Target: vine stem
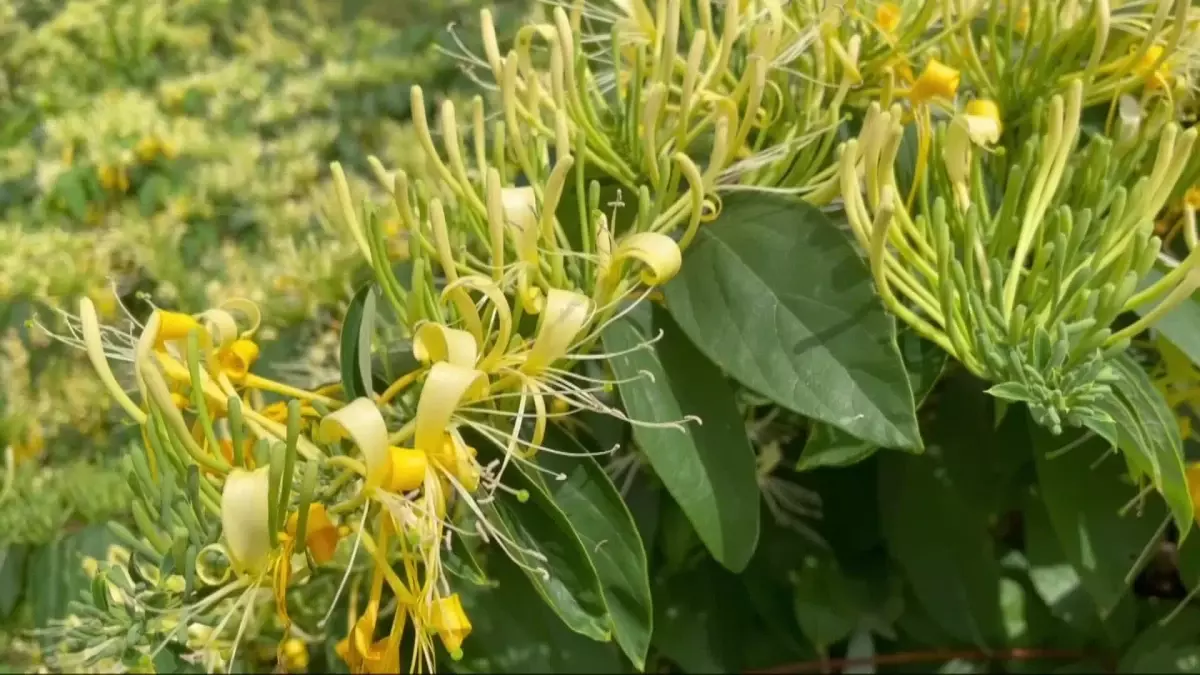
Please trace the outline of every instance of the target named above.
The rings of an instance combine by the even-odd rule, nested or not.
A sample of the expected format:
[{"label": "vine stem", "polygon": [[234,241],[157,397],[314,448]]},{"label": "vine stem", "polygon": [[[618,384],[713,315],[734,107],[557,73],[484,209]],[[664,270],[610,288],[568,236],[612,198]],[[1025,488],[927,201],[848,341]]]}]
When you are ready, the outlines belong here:
[{"label": "vine stem", "polygon": [[[995,651],[971,650],[951,650],[947,649],[907,652],[860,658],[820,659],[777,666],[763,669],[747,671],[744,675],[789,675],[795,673],[831,673],[852,667],[915,664],[955,660],[978,661],[1080,660],[1094,658],[1098,655],[1075,650],[1015,648]],[[1106,664],[1106,671],[1112,672],[1113,668]]]}]

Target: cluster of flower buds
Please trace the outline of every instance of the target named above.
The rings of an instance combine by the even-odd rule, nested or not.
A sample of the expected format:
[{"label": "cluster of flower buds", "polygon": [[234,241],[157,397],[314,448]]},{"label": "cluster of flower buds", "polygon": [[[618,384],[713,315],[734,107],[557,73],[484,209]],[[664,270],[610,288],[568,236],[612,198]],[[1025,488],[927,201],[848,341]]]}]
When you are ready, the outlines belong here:
[{"label": "cluster of flower buds", "polygon": [[[887,306],[900,318],[953,355],[975,374],[1000,384],[993,393],[1028,403],[1036,416],[1053,430],[1102,414],[1091,407],[1103,393],[1105,374],[1103,357],[1126,349],[1131,339],[1200,287],[1199,254],[1191,255],[1172,272],[1150,286],[1142,284],[1158,256],[1162,241],[1154,234],[1154,221],[1189,165],[1197,133],[1170,123],[1142,127],[1136,144],[1123,146],[1096,135],[1079,148],[1083,84],[1077,79],[1046,105],[1044,127],[1036,130],[1016,158],[983,155],[998,134],[993,119],[964,112],[937,129],[933,141],[943,160],[929,169],[917,209],[903,205],[894,167],[903,132],[898,105],[887,111],[872,106],[859,138],[846,144],[841,155],[842,192],[854,234],[868,254],[877,286]],[[1138,321],[1114,331],[1112,324],[1122,312],[1151,307]]]}]

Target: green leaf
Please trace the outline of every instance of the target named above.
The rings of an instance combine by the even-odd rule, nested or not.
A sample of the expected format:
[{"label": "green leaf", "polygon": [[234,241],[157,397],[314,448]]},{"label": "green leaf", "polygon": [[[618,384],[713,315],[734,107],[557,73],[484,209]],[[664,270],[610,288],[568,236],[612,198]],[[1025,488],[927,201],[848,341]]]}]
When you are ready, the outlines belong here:
[{"label": "green leaf", "polygon": [[[1164,337],[1178,348],[1196,365],[1200,365],[1200,303],[1193,296],[1178,305],[1155,323],[1152,327],[1162,333]],[[1160,280],[1165,275],[1157,269],[1151,269],[1143,280],[1140,288],[1143,289]],[[1144,315],[1156,306],[1152,304],[1138,308],[1137,313]]]},{"label": "green leaf", "polygon": [[821,651],[825,651],[832,645],[848,637],[858,625],[861,608],[854,589],[838,568],[836,560],[831,557],[810,555],[799,566],[793,575],[795,613],[802,632]]},{"label": "green leaf", "polygon": [[106,555],[108,546],[114,541],[106,525],[93,525],[39,548],[33,552],[27,566],[26,597],[32,608],[34,627],[45,628],[51,620],[65,618],[67,611],[67,603],[90,591],[90,582],[82,568],[83,555],[103,560]]},{"label": "green leaf", "polygon": [[83,167],[76,167],[75,169],[69,170],[61,175],[55,185],[55,192],[63,201],[68,211],[72,217],[82,220],[86,217],[87,213],[88,200],[85,186],[81,172],[89,170]]},{"label": "green leaf", "polygon": [[634,349],[648,340],[646,336],[630,318],[616,321],[602,334],[606,352],[626,352],[610,360],[626,411],[635,420],[654,423],[680,422],[687,416],[697,416],[702,422],[689,424],[686,429],[635,423],[633,436],[672,497],[678,503],[713,556],[730,571],[741,571],[753,554],[758,539],[760,495],[756,478],[756,460],[731,390],[719,371],[698,353],[666,313],[656,307],[653,324],[664,332],[662,338],[650,348]]},{"label": "green leaf", "polygon": [[989,524],[1004,486],[1007,467],[993,465],[986,448],[979,444],[980,422],[989,422],[990,402],[971,381],[963,379],[961,384],[939,395],[936,422],[926,430],[927,452],[922,455],[882,454],[878,458],[880,524],[891,555],[902,569],[924,611],[936,626],[955,639],[982,647],[1003,643],[1005,632],[1000,609],[1000,572]]},{"label": "green leaf", "polygon": [[368,388],[371,384],[371,352],[370,348],[375,312],[376,297],[373,284],[367,283],[358,289],[351,300],[343,321],[340,339],[340,362],[343,388],[347,401],[370,395]]},{"label": "green leaf", "polygon": [[1156,621],[1148,626],[1127,648],[1117,666],[1117,673],[1175,673],[1200,672],[1200,645],[1197,645],[1196,635],[1200,634],[1200,611],[1193,608],[1185,608],[1166,623]]},{"label": "green leaf", "polygon": [[602,468],[592,457],[584,454],[589,451],[562,429],[553,426],[543,445],[574,456],[548,452],[539,453],[539,464],[566,476],[566,480],[549,481],[548,488],[554,500],[569,520],[589,554],[603,589],[603,596],[608,608],[616,641],[639,671],[644,670],[646,654],[650,644],[653,614],[647,559],[637,527],[620,494]]},{"label": "green leaf", "polygon": [[[877,445],[860,439],[836,427],[826,424],[814,423],[796,466],[796,471],[807,471],[822,467],[843,467],[862,461],[878,450]],[[932,390],[944,369],[949,357],[940,347],[919,337],[911,331],[902,331],[898,340],[912,389],[919,407]]]},{"label": "green leaf", "polygon": [[473,624],[472,635],[463,643],[464,657],[461,661],[449,664],[453,671],[463,673],[550,673],[621,672],[621,664],[618,652],[611,644],[598,643],[566,629],[558,617],[544,604],[530,599],[535,589],[511,561],[500,555],[493,555],[488,568],[489,575],[497,582],[491,587],[466,587],[459,590],[464,607]]},{"label": "green leaf", "polygon": [[28,546],[19,544],[9,544],[0,548],[0,620],[7,618],[12,612],[20,600],[24,589],[23,579],[27,560],[30,550]]},{"label": "green leaf", "polygon": [[[530,579],[536,591],[571,630],[599,641],[611,640],[610,626],[612,621],[605,605],[602,586],[592,561],[568,518],[536,481],[527,476],[521,466],[511,466],[504,474],[505,484],[517,490],[524,490],[530,498],[522,502],[506,493],[498,496],[489,508],[496,516],[492,523],[507,530],[506,534],[517,545],[509,547],[509,553]],[[546,559],[540,561],[531,551],[536,551]]]},{"label": "green leaf", "polygon": [[897,345],[894,323],[877,298],[869,272],[849,240],[814,207],[785,197],[758,194],[727,197],[719,219],[701,229],[688,251],[682,271],[664,287],[667,307],[688,337],[710,359],[738,381],[788,409],[829,424],[881,447],[919,449],[922,445],[915,414],[914,398]]},{"label": "green leaf", "polygon": [[1179,531],[1180,541],[1185,540],[1194,520],[1193,505],[1186,479],[1182,442],[1175,416],[1142,367],[1125,353],[1110,362],[1117,379],[1110,385],[1113,394],[1094,405],[1098,410],[1115,420],[1115,424],[1105,424],[1093,419],[1087,419],[1088,427],[1117,447],[1125,454],[1128,465],[1142,475],[1149,476],[1154,486],[1166,500]]},{"label": "green leaf", "polygon": [[[1069,432],[1057,437],[1038,425],[1031,423],[1030,428],[1039,485],[1038,491],[1064,556],[1078,574],[1083,587],[1093,599],[1101,617],[1107,616],[1129,589],[1129,582],[1136,572],[1133,567],[1146,547],[1155,539],[1162,513],[1155,502],[1146,505],[1147,514],[1121,516],[1118,511],[1136,495],[1137,490],[1122,480],[1125,468],[1104,440],[1081,431]],[[1057,451],[1068,446],[1072,446],[1064,452]]]}]

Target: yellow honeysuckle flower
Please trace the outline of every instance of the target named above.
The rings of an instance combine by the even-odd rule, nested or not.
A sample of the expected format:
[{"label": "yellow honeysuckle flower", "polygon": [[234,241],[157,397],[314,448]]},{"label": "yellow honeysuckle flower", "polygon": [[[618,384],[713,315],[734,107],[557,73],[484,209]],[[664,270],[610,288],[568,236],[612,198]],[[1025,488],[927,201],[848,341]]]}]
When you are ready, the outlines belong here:
[{"label": "yellow honeysuckle flower", "polygon": [[931,59],[910,90],[910,98],[917,103],[921,103],[936,99],[954,100],[961,80],[961,73],[956,69],[944,64],[936,59]]},{"label": "yellow honeysuckle flower", "polygon": [[430,369],[417,404],[414,442],[416,449],[436,452],[442,449],[446,432],[455,411],[462,403],[480,399],[487,395],[488,382],[486,375],[480,371],[443,361],[434,364]]},{"label": "yellow honeysuckle flower", "polygon": [[224,372],[235,382],[241,382],[248,373],[250,368],[257,359],[260,351],[258,345],[250,339],[238,339],[219,354],[219,362]]},{"label": "yellow honeysuckle flower", "polygon": [[478,345],[473,335],[466,331],[451,328],[439,323],[427,321],[418,325],[413,338],[413,356],[423,364],[431,364],[444,361],[463,367],[475,367],[478,355]]},{"label": "yellow honeysuckle flower", "polygon": [[898,4],[891,2],[883,2],[876,8],[875,15],[875,21],[883,31],[890,34],[894,32],[901,22],[902,16],[902,9]]},{"label": "yellow honeysuckle flower", "polygon": [[155,136],[152,135],[141,138],[135,146],[134,151],[138,158],[144,163],[152,162],[158,153],[160,148],[158,140]]},{"label": "yellow honeysuckle flower", "polygon": [[390,458],[387,426],[376,404],[367,398],[360,397],[322,419],[318,431],[318,441],[332,443],[347,437],[353,441],[363,455],[367,472],[367,490],[371,490],[381,485],[390,470]]},{"label": "yellow honeysuckle flower", "polygon": [[267,466],[251,471],[234,468],[226,478],[221,501],[221,516],[223,531],[231,561],[236,571],[241,575],[254,574],[264,571],[274,549],[271,539],[268,518],[269,482]]},{"label": "yellow honeysuckle flower", "polygon": [[539,323],[533,345],[520,367],[521,372],[531,374],[543,370],[565,356],[576,339],[592,318],[593,303],[590,299],[576,292],[559,289],[550,289],[546,297],[545,307],[539,318]]},{"label": "yellow honeysuckle flower", "polygon": [[453,659],[458,660],[462,658],[461,645],[472,630],[472,626],[462,607],[458,594],[453,594],[436,600],[430,606],[430,626],[436,632]]},{"label": "yellow honeysuckle flower", "polygon": [[970,122],[976,125],[972,138],[978,142],[984,142],[993,143],[997,142],[1003,129],[999,107],[995,102],[989,99],[975,99],[967,103],[965,110]]},{"label": "yellow honeysuckle flower", "polygon": [[[308,508],[308,516],[306,527],[305,545],[315,561],[319,566],[328,562],[334,557],[340,537],[339,530],[331,521],[323,504],[317,503],[311,503]],[[289,537],[295,537],[297,533],[299,513],[294,511],[290,514],[286,523],[285,530]]]},{"label": "yellow honeysuckle flower", "polygon": [[293,672],[306,670],[309,664],[309,652],[306,644],[300,639],[292,638],[285,641],[284,642],[280,651],[284,659],[284,664],[288,672]]}]

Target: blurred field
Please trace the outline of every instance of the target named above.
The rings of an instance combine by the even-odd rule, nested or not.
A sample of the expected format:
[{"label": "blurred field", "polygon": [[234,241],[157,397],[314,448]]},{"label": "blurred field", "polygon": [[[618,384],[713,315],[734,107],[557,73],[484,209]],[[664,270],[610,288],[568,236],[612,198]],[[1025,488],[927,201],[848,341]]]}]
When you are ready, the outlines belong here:
[{"label": "blurred field", "polygon": [[[224,0],[15,0],[0,7],[0,448],[5,451],[0,531],[0,669],[27,670],[40,662],[37,645],[18,636],[68,612],[67,604],[86,586],[77,554],[102,555],[108,539],[101,522],[126,516],[129,494],[115,460],[131,439],[80,350],[49,337],[45,331],[68,334],[60,312],[71,311],[80,296],[90,296],[110,319],[126,311],[139,318],[153,306],[198,310],[232,295],[249,297],[263,306],[268,334],[280,337],[261,356],[265,372],[286,372],[298,382],[318,381],[329,372],[336,347],[336,321],[359,264],[353,246],[324,221],[329,162],[340,161],[351,171],[354,188],[366,190],[365,157],[374,154],[393,167],[420,160],[408,128],[410,86],[421,84],[431,109],[443,96],[456,96],[466,78],[437,45],[452,45],[450,24],[473,49],[479,0],[303,2]],[[498,2],[500,31],[521,19],[524,2]]]}]

